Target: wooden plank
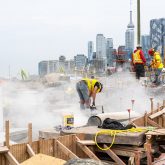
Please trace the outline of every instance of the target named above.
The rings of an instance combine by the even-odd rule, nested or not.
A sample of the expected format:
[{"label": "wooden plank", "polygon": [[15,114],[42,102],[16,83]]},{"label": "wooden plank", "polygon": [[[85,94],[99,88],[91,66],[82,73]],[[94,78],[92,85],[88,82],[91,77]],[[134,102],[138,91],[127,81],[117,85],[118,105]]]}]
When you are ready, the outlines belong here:
[{"label": "wooden plank", "polygon": [[29,123],[28,126],[28,142],[31,147],[32,144],[32,123]]},{"label": "wooden plank", "polygon": [[81,149],[89,156],[89,158],[99,161],[101,160],[88,148],[89,147],[79,144],[77,145],[81,145]]},{"label": "wooden plank", "polygon": [[[85,145],[83,145],[79,143],[77,143],[81,148],[90,158],[95,160],[100,161],[100,159]],[[76,136],[76,141],[80,141],[81,140],[77,137]]]},{"label": "wooden plank", "polygon": [[0,145],[0,153],[5,153],[9,151],[8,147],[7,146],[3,146],[1,147]]},{"label": "wooden plank", "polygon": [[30,157],[34,156],[35,154],[33,150],[29,144],[27,144],[27,151]]},{"label": "wooden plank", "polygon": [[[110,149],[109,149],[105,151],[117,164],[122,165],[126,165],[114,152]],[[104,146],[103,144],[104,148],[107,148],[108,146],[104,144]]]},{"label": "wooden plank", "polygon": [[28,152],[27,154],[27,150],[26,143],[21,143],[23,144],[19,144],[11,145],[10,148],[10,152],[14,155],[15,159],[19,162],[22,162],[28,159],[29,157]]},{"label": "wooden plank", "polygon": [[151,124],[150,125],[155,127],[162,128],[162,127],[155,122],[148,118],[147,122],[149,123],[147,124]]},{"label": "wooden plank", "polygon": [[11,165],[19,165],[19,163],[15,158],[10,152],[7,152],[5,155],[7,159]]},{"label": "wooden plank", "polygon": [[7,161],[4,154],[0,154],[0,165],[6,165],[7,163]]},{"label": "wooden plank", "polygon": [[10,144],[9,143],[10,139],[8,138],[10,138],[9,131],[9,120],[5,122],[5,144],[9,149]]},{"label": "wooden plank", "polygon": [[147,121],[148,117],[147,112],[145,112],[144,117],[144,126],[147,127]]},{"label": "wooden plank", "polygon": [[91,140],[80,140],[76,142],[79,143],[83,145],[96,145],[95,141]]},{"label": "wooden plank", "polygon": [[[140,154],[137,150],[135,154],[135,163],[136,165],[140,165]],[[151,164],[150,163],[150,165],[151,165]]]},{"label": "wooden plank", "polygon": [[151,120],[152,119],[153,119],[165,113],[165,107],[164,109],[153,114],[149,116]]},{"label": "wooden plank", "polygon": [[[140,158],[144,158],[146,157],[146,153],[144,152],[147,151],[143,148],[139,148],[135,147],[134,149],[134,146],[130,147],[120,146],[122,147],[118,146],[114,145],[116,146],[112,146],[111,150],[117,155],[121,156],[130,157],[135,157],[135,152],[138,151],[140,152]],[[106,152],[101,150],[97,148],[94,150],[98,152],[104,152],[102,153]]]},{"label": "wooden plank", "polygon": [[165,129],[165,114],[163,114],[162,117],[162,127],[164,127]]},{"label": "wooden plank", "polygon": [[154,107],[153,102],[153,98],[150,98],[151,104],[151,114],[152,114],[154,110],[153,111]]},{"label": "wooden plank", "polygon": [[157,130],[149,131],[145,134],[147,135],[165,135],[165,129],[155,129]]},{"label": "wooden plank", "polygon": [[[158,123],[161,127],[163,123],[162,115],[158,117]],[[158,108],[158,111],[162,111],[163,109],[160,108],[160,105]]]},{"label": "wooden plank", "polygon": [[80,140],[84,140],[85,138],[85,134],[75,134],[77,135],[73,135],[74,144],[75,148],[75,153],[78,157],[83,158],[88,158],[88,156],[83,152],[85,151],[81,150],[81,146],[79,144],[78,146],[77,140],[77,136]]},{"label": "wooden plank", "polygon": [[131,156],[128,161],[128,165],[134,165],[135,159],[135,157]]},{"label": "wooden plank", "polygon": [[59,148],[64,154],[68,156],[68,157],[73,159],[73,158],[77,159],[80,158],[76,155],[66,147],[60,142],[57,140],[56,139],[56,143],[57,143]]},{"label": "wooden plank", "polygon": [[151,144],[146,143],[145,145],[144,143],[145,150],[146,148],[147,160],[147,165],[151,165],[152,163],[151,150]]}]

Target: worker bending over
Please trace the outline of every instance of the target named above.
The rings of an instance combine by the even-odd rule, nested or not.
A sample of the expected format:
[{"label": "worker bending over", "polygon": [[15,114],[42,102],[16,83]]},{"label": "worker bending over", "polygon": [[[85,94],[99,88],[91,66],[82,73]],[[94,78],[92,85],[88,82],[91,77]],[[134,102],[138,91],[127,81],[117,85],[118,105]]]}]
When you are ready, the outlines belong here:
[{"label": "worker bending over", "polygon": [[102,91],[103,87],[103,86],[97,79],[93,79],[85,78],[83,79],[78,82],[77,81],[76,87],[80,100],[80,109],[90,108],[91,100],[90,98],[92,98],[92,107],[95,107],[95,104],[96,94]]},{"label": "worker bending over", "polygon": [[164,67],[162,61],[161,57],[159,52],[156,51],[152,48],[148,50],[148,54],[153,58],[150,64],[150,67],[154,69],[155,71],[155,79],[153,83],[156,85],[159,85],[161,83],[160,79],[160,75],[163,68]]}]

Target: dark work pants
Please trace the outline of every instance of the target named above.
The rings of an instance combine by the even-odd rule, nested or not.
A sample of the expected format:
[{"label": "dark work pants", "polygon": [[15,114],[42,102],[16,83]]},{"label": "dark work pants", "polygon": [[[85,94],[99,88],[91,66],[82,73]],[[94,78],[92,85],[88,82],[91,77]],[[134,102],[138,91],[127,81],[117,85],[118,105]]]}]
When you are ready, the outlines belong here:
[{"label": "dark work pants", "polygon": [[145,72],[144,65],[142,64],[135,64],[134,67],[135,67],[136,77],[138,79],[140,79],[140,77],[144,77],[145,76]]}]

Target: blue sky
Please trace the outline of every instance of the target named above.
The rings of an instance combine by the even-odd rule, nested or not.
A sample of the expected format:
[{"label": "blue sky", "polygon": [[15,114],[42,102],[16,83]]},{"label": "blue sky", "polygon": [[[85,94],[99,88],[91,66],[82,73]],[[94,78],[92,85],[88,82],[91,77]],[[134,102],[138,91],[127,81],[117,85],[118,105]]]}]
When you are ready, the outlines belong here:
[{"label": "blue sky", "polygon": [[[1,57],[0,64],[0,76],[8,76],[10,67],[11,76],[17,76],[21,68],[23,68],[31,74],[37,74],[38,70],[38,62],[44,60],[50,60],[57,59],[61,55],[65,55],[67,59],[71,59],[78,53],[82,53],[87,54],[87,43],[90,39],[95,42],[97,33],[103,33],[105,37],[113,37],[115,49],[119,45],[124,45],[124,35],[127,25],[129,22],[130,0],[4,0],[0,0],[0,53]],[[141,34],[149,34],[149,23],[150,19],[161,18],[165,18],[165,14],[164,10],[165,2],[164,0],[141,0]],[[133,20],[135,27],[135,35],[136,33],[136,0],[132,0]]]}]

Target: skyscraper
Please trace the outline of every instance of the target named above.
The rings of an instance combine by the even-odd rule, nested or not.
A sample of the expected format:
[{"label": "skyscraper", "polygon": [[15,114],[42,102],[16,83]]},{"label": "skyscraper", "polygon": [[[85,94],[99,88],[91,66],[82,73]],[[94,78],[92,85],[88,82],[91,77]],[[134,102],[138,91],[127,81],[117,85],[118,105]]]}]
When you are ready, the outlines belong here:
[{"label": "skyscraper", "polygon": [[130,23],[127,25],[127,29],[125,33],[125,45],[126,49],[130,50],[131,51],[135,50],[134,49],[134,25],[132,19],[132,11],[130,11]]},{"label": "skyscraper", "polygon": [[165,28],[165,18],[160,18],[162,19],[152,19],[150,22],[150,35],[151,47],[155,48],[157,50],[161,53],[162,57],[164,55],[164,51],[165,47],[164,49],[165,42],[164,44]]},{"label": "skyscraper", "polygon": [[76,54],[78,55],[74,56],[75,67],[79,70],[84,69],[86,65],[87,57],[83,54]]},{"label": "skyscraper", "polygon": [[141,38],[141,42],[143,51],[146,58],[147,60],[149,58],[148,54],[148,50],[149,50],[151,46],[150,45],[150,35],[142,35]]},{"label": "skyscraper", "polygon": [[93,57],[91,56],[93,56],[94,46],[93,42],[91,41],[89,41],[88,44],[88,63],[90,63]]},{"label": "skyscraper", "polygon": [[102,35],[104,34],[97,34],[96,39],[96,58],[99,59],[106,59],[106,38]]},{"label": "skyscraper", "polygon": [[95,64],[96,69],[100,72],[104,72],[107,66],[107,62],[106,51],[106,38],[102,35],[104,34],[97,34],[96,39],[96,58],[95,62],[96,66]]},{"label": "skyscraper", "polygon": [[106,52],[107,62],[107,66],[113,66],[113,57],[112,53],[113,49],[113,39],[111,38],[107,38],[106,45]]}]

